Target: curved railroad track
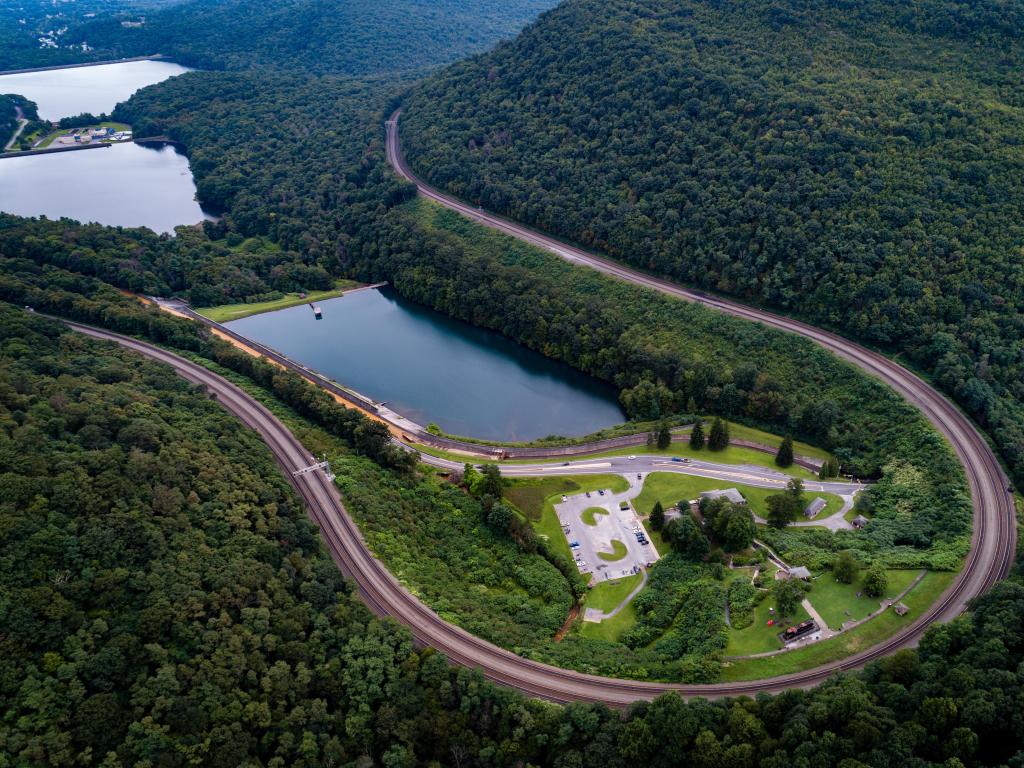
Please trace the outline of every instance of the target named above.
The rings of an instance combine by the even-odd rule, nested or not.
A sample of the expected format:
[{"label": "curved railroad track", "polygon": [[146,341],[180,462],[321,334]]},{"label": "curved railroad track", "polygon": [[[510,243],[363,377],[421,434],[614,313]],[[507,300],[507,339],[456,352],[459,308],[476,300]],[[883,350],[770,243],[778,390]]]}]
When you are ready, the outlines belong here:
[{"label": "curved railroad track", "polygon": [[[111,341],[171,367],[188,380],[206,388],[230,412],[259,433],[304,500],[311,516],[320,528],[329,550],[344,574],[355,581],[363,601],[378,615],[392,617],[408,627],[418,642],[441,650],[452,662],[479,670],[491,681],[513,687],[526,694],[556,701],[599,701],[617,707],[672,691],[688,696],[720,697],[782,691],[789,688],[815,685],[838,671],[855,668],[901,647],[912,646],[932,622],[947,620],[961,613],[970,599],[982,593],[1009,570],[1014,550],[1013,504],[1000,465],[979,432],[953,405],[918,378],[887,359],[836,336],[797,322],[691,292],[525,231],[522,238],[576,261],[639,284],[809,337],[891,385],[916,406],[950,439],[967,471],[974,503],[974,528],[971,551],[961,575],[936,604],[911,625],[879,645],[848,658],[807,671],[764,680],[703,685],[683,685],[604,678],[549,666],[517,656],[446,622],[405,589],[367,547],[334,486],[318,471],[294,477],[294,471],[309,464],[312,458],[290,431],[268,410],[238,387],[200,366],[163,349],[118,334],[69,322],[71,328],[95,338]],[[418,182],[421,193],[486,224],[518,236],[517,226],[465,206]],[[403,175],[415,180],[397,154],[395,122],[389,124],[388,156]]]},{"label": "curved railroad track", "polygon": [[991,448],[972,422],[949,400],[916,375],[886,357],[839,336],[802,322],[682,287],[573,246],[467,204],[430,186],[414,174],[401,152],[398,129],[399,108],[386,123],[386,151],[388,162],[399,175],[416,185],[419,194],[484,225],[548,251],[572,263],[584,265],[611,276],[678,298],[706,306],[733,316],[804,336],[890,386],[922,413],[952,445],[966,473],[973,502],[973,527],[971,549],[961,574],[936,603],[918,620],[885,642],[849,658],[806,672],[754,683],[680,687],[686,692],[748,693],[816,683],[836,671],[858,667],[898,648],[914,645],[930,623],[949,620],[963,612],[970,600],[986,591],[995,581],[1006,576],[1013,562],[1016,540],[1015,511],[1008,480]]}]

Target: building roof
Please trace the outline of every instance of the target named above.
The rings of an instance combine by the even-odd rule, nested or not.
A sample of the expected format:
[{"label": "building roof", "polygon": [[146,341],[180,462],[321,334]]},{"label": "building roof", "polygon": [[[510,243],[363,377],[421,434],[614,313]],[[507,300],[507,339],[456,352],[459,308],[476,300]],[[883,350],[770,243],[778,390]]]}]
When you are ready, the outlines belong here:
[{"label": "building roof", "polygon": [[730,488],[728,489],[722,489],[706,491],[699,494],[701,498],[715,499],[723,497],[729,499],[732,503],[739,504],[745,504],[746,500],[736,488]]},{"label": "building roof", "polygon": [[811,574],[808,568],[803,566],[789,568],[786,572],[788,578],[811,579]]},{"label": "building roof", "polygon": [[804,511],[805,516],[810,517],[814,517],[826,507],[826,500],[821,497],[817,497],[808,504]]},{"label": "building roof", "polygon": [[864,526],[868,524],[869,520],[862,515],[857,515],[851,522],[853,526],[859,528]]},{"label": "building roof", "polygon": [[903,616],[909,612],[909,608],[904,603],[900,602],[894,606],[894,610],[898,616]]}]

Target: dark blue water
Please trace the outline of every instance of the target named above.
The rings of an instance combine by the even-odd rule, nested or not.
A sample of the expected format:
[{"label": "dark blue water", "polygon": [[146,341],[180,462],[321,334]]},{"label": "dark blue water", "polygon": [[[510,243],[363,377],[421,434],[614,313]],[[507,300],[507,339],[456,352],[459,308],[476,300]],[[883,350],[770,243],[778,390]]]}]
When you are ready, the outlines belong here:
[{"label": "dark blue water", "polygon": [[529,440],[551,435],[580,436],[625,420],[613,388],[493,333],[452,319],[401,298],[388,289],[362,291],[320,303],[324,318],[318,321],[306,305],[240,319],[226,324],[236,331],[269,346],[343,384],[424,425],[435,421],[445,432],[493,440]]}]

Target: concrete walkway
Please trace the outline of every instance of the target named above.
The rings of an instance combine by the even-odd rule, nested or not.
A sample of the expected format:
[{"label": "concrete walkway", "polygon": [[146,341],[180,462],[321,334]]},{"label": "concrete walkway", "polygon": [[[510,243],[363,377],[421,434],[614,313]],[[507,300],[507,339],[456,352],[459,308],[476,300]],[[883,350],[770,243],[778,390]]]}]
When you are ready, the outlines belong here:
[{"label": "concrete walkway", "polygon": [[819,628],[820,640],[824,640],[830,638],[836,633],[829,628],[827,624],[808,599],[804,598],[801,604],[813,620],[817,623]]}]

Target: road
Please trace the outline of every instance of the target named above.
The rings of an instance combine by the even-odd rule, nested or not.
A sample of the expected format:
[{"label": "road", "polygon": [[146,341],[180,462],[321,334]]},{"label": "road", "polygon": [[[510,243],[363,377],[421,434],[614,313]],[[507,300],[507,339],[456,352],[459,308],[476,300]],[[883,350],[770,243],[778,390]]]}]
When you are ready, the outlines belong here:
[{"label": "road", "polygon": [[207,389],[221,405],[260,435],[305,502],[312,520],[318,524],[330,553],[343,573],[356,583],[361,599],[378,615],[392,617],[408,627],[418,643],[439,649],[454,663],[480,670],[488,680],[518,689],[525,694],[560,702],[597,700],[620,708],[638,699],[649,699],[671,690],[685,696],[719,697],[773,692],[820,683],[837,671],[855,668],[898,648],[914,644],[929,623],[958,614],[982,567],[993,573],[983,547],[975,546],[959,583],[963,588],[951,591],[921,618],[886,642],[841,661],[803,672],[765,680],[707,685],[680,685],[604,678],[552,667],[516,656],[446,622],[406,590],[370,552],[344,506],[336,488],[320,471],[295,477],[292,472],[311,463],[313,457],[272,413],[235,385],[192,362],[150,344],[99,329],[68,322],[69,326],[92,337],[115,342],[153,360],[169,365],[186,379]]},{"label": "road", "polygon": [[15,106],[18,127],[4,147],[3,151],[8,151],[13,146],[28,123],[28,119],[24,118],[23,112],[20,106]]},{"label": "road", "polygon": [[875,648],[814,672],[825,672],[814,679],[812,672],[799,676],[800,684],[817,681],[833,671],[855,667],[900,647],[914,645],[927,625],[935,621],[948,621],[963,612],[971,599],[985,592],[997,580],[1006,576],[1012,564],[1016,545],[1015,512],[1007,478],[991,448],[972,422],[951,402],[916,375],[891,360],[838,335],[814,327],[800,321],[699,292],[644,273],[537,232],[505,218],[480,210],[431,187],[412,172],[401,153],[398,128],[401,110],[396,110],[386,124],[386,157],[396,172],[417,186],[419,194],[482,224],[548,251],[572,263],[587,266],[602,273],[677,298],[808,338],[889,386],[919,410],[951,444],[966,473],[973,504],[973,527],[971,549],[961,574],[933,607],[909,628]]}]

